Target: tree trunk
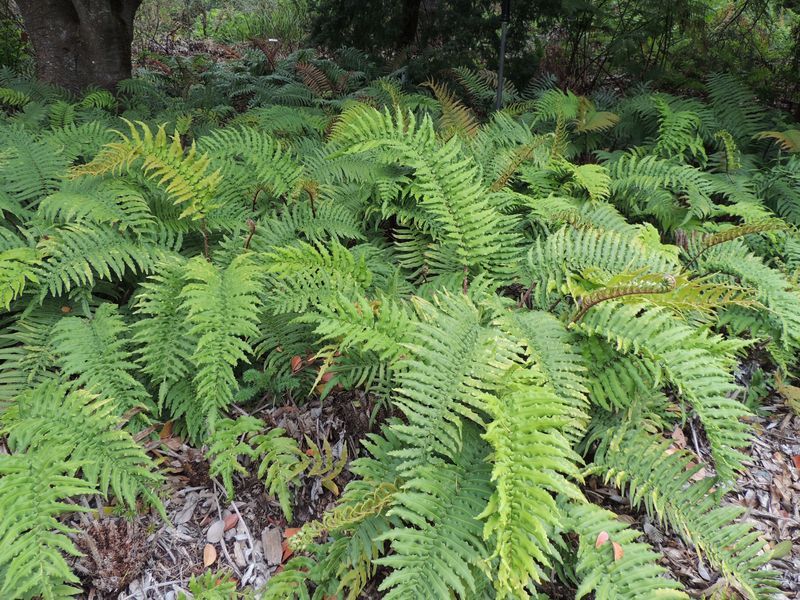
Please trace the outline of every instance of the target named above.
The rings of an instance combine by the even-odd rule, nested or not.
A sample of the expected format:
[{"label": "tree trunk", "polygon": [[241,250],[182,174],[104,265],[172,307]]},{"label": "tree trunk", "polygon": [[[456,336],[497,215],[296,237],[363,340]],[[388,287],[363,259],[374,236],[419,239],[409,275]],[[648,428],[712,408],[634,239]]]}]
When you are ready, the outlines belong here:
[{"label": "tree trunk", "polygon": [[397,47],[400,49],[410,46],[415,40],[419,23],[420,8],[422,0],[404,0],[403,4],[402,19],[402,28],[397,40]]},{"label": "tree trunk", "polygon": [[134,15],[142,0],[17,0],[36,59],[37,78],[76,91],[92,86],[113,90],[119,81],[131,77],[131,49]]}]

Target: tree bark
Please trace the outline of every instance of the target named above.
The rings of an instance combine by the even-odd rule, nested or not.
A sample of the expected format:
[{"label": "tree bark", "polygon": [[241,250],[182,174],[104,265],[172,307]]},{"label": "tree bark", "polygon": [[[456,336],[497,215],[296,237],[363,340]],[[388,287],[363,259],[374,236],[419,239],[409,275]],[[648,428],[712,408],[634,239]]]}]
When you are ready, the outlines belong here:
[{"label": "tree bark", "polygon": [[34,51],[38,78],[46,82],[62,86],[72,91],[77,91],[92,86],[113,90],[118,82],[131,76],[131,50],[134,16],[142,0],[16,0]]},{"label": "tree bark", "polygon": [[411,45],[415,40],[419,23],[420,9],[422,0],[404,0],[402,14],[402,28],[397,40],[397,48],[404,48]]}]

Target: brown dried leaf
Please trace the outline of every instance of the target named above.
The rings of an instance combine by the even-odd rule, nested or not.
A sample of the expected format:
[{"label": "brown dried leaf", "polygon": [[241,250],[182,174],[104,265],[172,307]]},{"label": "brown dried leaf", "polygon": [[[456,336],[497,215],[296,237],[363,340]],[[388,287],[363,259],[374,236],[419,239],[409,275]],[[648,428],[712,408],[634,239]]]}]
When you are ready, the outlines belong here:
[{"label": "brown dried leaf", "polygon": [[293,374],[297,373],[301,369],[303,365],[303,360],[300,356],[296,355],[292,357],[290,362],[291,366],[291,370]]},{"label": "brown dried leaf", "polygon": [[617,561],[622,559],[624,555],[624,551],[622,547],[618,542],[614,541],[612,545],[614,556],[614,560]]},{"label": "brown dried leaf", "polygon": [[595,546],[596,548],[600,548],[608,542],[609,538],[609,534],[605,531],[601,531],[598,535],[596,539]]},{"label": "brown dried leaf", "polygon": [[224,531],[228,531],[237,525],[238,519],[238,514],[229,514],[223,519],[224,525]]},{"label": "brown dried leaf", "polygon": [[211,544],[206,544],[203,551],[203,562],[205,567],[209,567],[211,565],[216,561],[217,557],[217,553],[215,547]]}]

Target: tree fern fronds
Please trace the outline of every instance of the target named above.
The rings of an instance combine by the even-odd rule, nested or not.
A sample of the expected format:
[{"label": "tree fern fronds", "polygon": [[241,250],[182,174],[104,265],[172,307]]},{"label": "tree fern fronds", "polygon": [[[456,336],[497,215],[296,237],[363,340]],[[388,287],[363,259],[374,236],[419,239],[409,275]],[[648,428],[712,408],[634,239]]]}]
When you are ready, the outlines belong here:
[{"label": "tree fern fronds", "polygon": [[573,408],[570,402],[541,387],[535,380],[520,377],[507,388],[487,399],[487,411],[491,420],[483,437],[491,446],[492,479],[495,489],[484,510],[478,517],[485,520],[483,538],[494,545],[494,555],[500,560],[495,584],[499,597],[529,598],[526,588],[530,580],[538,583],[546,578],[545,569],[551,567],[558,554],[549,537],[550,528],[561,526],[560,511],[553,496],[560,493],[579,501],[584,497],[574,482],[580,479],[579,467],[580,458],[573,450],[564,432],[574,428],[573,422],[581,418],[580,411]]},{"label": "tree fern fronds", "polygon": [[[562,502],[566,525],[564,529],[578,534],[577,562],[575,566],[575,572],[580,584],[575,597],[580,600],[592,592],[597,600],[611,600],[615,598],[625,598],[647,600],[652,598],[686,600],[690,597],[682,591],[680,583],[666,577],[668,571],[657,563],[659,556],[647,543],[635,541],[643,535],[638,531],[629,528],[613,513],[590,503]],[[614,557],[613,543],[618,543],[624,555],[618,560]],[[599,535],[607,534],[607,541],[598,546]]]},{"label": "tree fern fronds", "polygon": [[151,403],[150,398],[142,384],[133,377],[134,366],[132,353],[129,349],[128,328],[119,314],[116,305],[103,302],[90,319],[71,316],[63,318],[52,330],[52,342],[57,362],[66,376],[75,376],[74,386],[83,386],[94,393],[110,399],[118,415],[137,407],[148,407]]},{"label": "tree fern fronds", "polygon": [[243,254],[234,258],[226,268],[220,268],[198,256],[186,264],[187,285],[182,289],[181,296],[184,300],[181,308],[187,312],[187,320],[190,325],[189,334],[197,337],[197,345],[191,357],[197,370],[193,381],[197,391],[199,404],[198,409],[203,414],[208,431],[213,431],[218,412],[231,402],[238,385],[234,372],[235,366],[253,352],[247,339],[258,336],[257,323],[261,305],[258,295],[263,278],[262,271],[254,262],[252,255]]},{"label": "tree fern fronds", "polygon": [[422,86],[430,88],[441,107],[442,112],[438,126],[440,133],[445,140],[456,134],[466,138],[473,137],[477,132],[479,125],[475,117],[467,107],[463,105],[445,85],[429,80]]},{"label": "tree fern fronds", "polygon": [[157,272],[140,284],[139,292],[136,298],[135,313],[141,317],[133,325],[133,341],[137,344],[138,362],[142,366],[142,370],[155,384],[164,385],[184,378],[191,371],[191,359],[197,341],[190,333],[181,293],[187,281],[185,267],[186,263],[181,258],[158,263]]},{"label": "tree fern fronds", "polygon": [[667,453],[669,442],[641,432],[634,431],[622,436],[607,436],[595,456],[595,470],[627,492],[633,504],[645,506],[649,512],[667,523],[696,548],[699,554],[720,571],[729,587],[754,600],[770,598],[776,591],[776,573],[762,569],[772,555],[762,551],[764,543],[759,541],[759,533],[746,523],[735,522],[745,510],[737,505],[718,506],[716,498],[712,493],[713,479],[708,478],[693,483],[693,477],[701,467],[693,466],[692,457],[685,452]]},{"label": "tree fern fronds", "polygon": [[220,475],[229,499],[234,497],[233,475],[238,472],[245,475],[249,472],[239,462],[239,456],[255,457],[256,453],[247,441],[254,434],[265,428],[263,421],[249,416],[244,416],[236,419],[222,419],[218,421],[215,430],[209,438],[208,442],[209,448],[207,453],[211,464],[209,473],[212,477]]},{"label": "tree fern fronds", "polygon": [[397,600],[409,598],[429,598],[433,600],[448,600],[454,596],[465,599],[481,586],[485,576],[479,571],[479,563],[489,554],[481,536],[481,524],[475,517],[485,507],[491,493],[489,466],[485,461],[485,446],[479,442],[475,428],[467,424],[463,429],[467,442],[452,463],[434,460],[419,468],[415,477],[408,481],[395,496],[395,505],[387,514],[403,520],[404,526],[393,528],[381,538],[390,542],[394,554],[378,559],[376,563],[393,569],[379,587],[386,600]]},{"label": "tree fern fronds", "polygon": [[731,372],[733,360],[728,345],[719,337],[706,335],[668,316],[663,309],[653,308],[647,309],[641,304],[622,304],[611,301],[594,306],[586,315],[579,327],[590,334],[603,336],[621,351],[642,354],[660,364],[669,380],[674,383],[699,415],[710,443],[719,480],[726,483],[733,480],[735,472],[741,469],[745,456],[738,450],[749,444],[750,436],[749,429],[740,419],[751,414],[734,396],[738,388],[733,384]]},{"label": "tree fern fronds", "polygon": [[84,478],[105,495],[110,488],[116,497],[130,509],[135,510],[138,496],[142,496],[164,516],[164,510],[157,494],[163,478],[156,470],[152,461],[126,430],[122,429],[117,407],[112,400],[101,399],[83,390],[70,391],[67,386],[53,382],[48,382],[21,395],[15,405],[2,416],[3,431],[7,434],[11,447],[20,452],[40,452],[55,444],[63,446],[69,459],[81,468]]},{"label": "tree fern fronds", "polygon": [[79,579],[71,571],[61,552],[74,556],[80,554],[66,534],[75,533],[56,518],[65,513],[88,510],[79,505],[63,502],[67,498],[95,492],[95,487],[73,475],[82,466],[75,461],[66,461],[63,449],[57,444],[36,452],[0,456],[0,503],[4,508],[4,516],[0,523],[0,595],[9,598],[41,596],[45,600],[56,600],[74,597],[79,591]]},{"label": "tree fern fronds", "polygon": [[9,310],[11,304],[17,297],[21,296],[28,282],[35,284],[39,282],[36,267],[42,263],[35,248],[27,247],[19,247],[5,250],[0,252],[0,309]]},{"label": "tree fern fronds", "polygon": [[4,145],[4,155],[0,177],[0,191],[5,192],[22,205],[31,206],[43,197],[58,190],[67,172],[68,164],[67,160],[57,147],[46,140],[37,139],[21,129],[8,129],[2,141]]},{"label": "tree fern fronds", "polygon": [[501,373],[517,362],[515,344],[482,324],[479,311],[469,298],[444,295],[438,298],[439,307],[417,300],[423,314],[414,343],[410,345],[411,358],[403,364],[393,404],[406,415],[407,423],[398,423],[391,427],[406,447],[396,453],[405,460],[400,471],[407,477],[437,456],[454,458],[463,448],[462,431],[464,419],[483,425],[482,412],[490,398],[491,383],[500,377]]},{"label": "tree fern fronds", "polygon": [[163,254],[163,250],[145,240],[135,242],[108,227],[91,227],[86,224],[68,224],[54,231],[40,240],[38,248],[43,260],[38,270],[40,300],[47,295],[58,296],[78,286],[91,286],[99,279],[121,278],[127,269],[133,272],[149,272],[158,258]]},{"label": "tree fern fronds", "polygon": [[84,222],[111,225],[124,232],[129,230],[139,236],[153,232],[156,227],[156,221],[146,200],[140,191],[131,186],[119,181],[102,181],[84,185],[72,186],[67,185],[59,191],[45,198],[39,203],[38,214],[52,222]]},{"label": "tree fern fronds", "polygon": [[268,282],[267,301],[271,310],[275,312],[302,312],[309,306],[320,304],[323,299],[340,293],[356,298],[363,295],[372,282],[372,276],[367,267],[364,257],[359,260],[352,252],[337,242],[332,242],[328,247],[299,242],[282,248],[276,248],[264,256]]},{"label": "tree fern fronds", "polygon": [[169,141],[164,124],[154,134],[145,123],[138,123],[141,133],[133,123],[126,121],[130,129],[130,137],[118,131],[121,141],[108,144],[90,163],[73,168],[72,177],[128,171],[136,160],[142,159],[142,168],[147,177],[158,181],[175,204],[183,207],[182,217],[202,218],[214,205],[214,194],[221,181],[220,171],[209,172],[210,161],[207,155],[198,156],[194,143],[185,153],[177,131]]}]

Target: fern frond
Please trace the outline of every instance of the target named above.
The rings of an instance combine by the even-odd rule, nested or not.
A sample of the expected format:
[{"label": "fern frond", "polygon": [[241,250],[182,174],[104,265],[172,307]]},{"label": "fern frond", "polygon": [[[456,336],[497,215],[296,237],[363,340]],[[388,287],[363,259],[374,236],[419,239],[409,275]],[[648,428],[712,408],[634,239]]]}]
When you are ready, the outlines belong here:
[{"label": "fern frond", "polygon": [[387,514],[403,520],[404,526],[392,528],[381,538],[390,542],[393,553],[374,562],[392,569],[380,586],[386,600],[395,600],[424,597],[433,600],[448,600],[454,596],[465,599],[482,586],[485,576],[479,571],[479,562],[489,554],[481,537],[481,524],[475,517],[487,505],[491,492],[489,467],[485,460],[485,448],[479,441],[474,426],[464,425],[464,436],[467,441],[452,463],[429,459],[395,496],[395,505]]},{"label": "fern frond", "polygon": [[[197,369],[193,380],[198,396],[198,409],[204,417],[205,427],[212,432],[219,411],[231,403],[238,384],[234,372],[235,366],[253,352],[247,339],[258,335],[257,321],[261,305],[258,295],[261,289],[262,271],[254,262],[252,255],[243,254],[234,258],[226,268],[220,268],[198,256],[186,264],[187,284],[180,294],[183,299],[182,310],[186,311],[190,335],[197,337],[197,345],[192,355],[192,361]],[[195,430],[194,435],[201,433]]]},{"label": "fern frond", "polygon": [[719,570],[731,588],[754,600],[770,598],[777,592],[775,572],[761,569],[770,560],[770,553],[760,552],[765,544],[758,541],[759,533],[747,524],[735,521],[745,510],[737,505],[717,506],[716,496],[712,494],[713,479],[708,478],[692,483],[693,477],[701,467],[692,465],[691,458],[686,452],[667,453],[670,443],[639,432],[632,432],[622,437],[609,435],[595,456],[596,470],[627,492],[633,504],[644,505],[650,513],[667,523],[696,548],[702,557]]},{"label": "fern frond", "polygon": [[53,446],[62,446],[68,459],[81,469],[84,479],[105,495],[109,490],[131,510],[136,510],[137,497],[143,497],[164,516],[164,510],[157,494],[163,478],[156,470],[152,461],[126,430],[120,428],[122,424],[117,408],[112,401],[99,398],[83,390],[70,391],[67,386],[52,382],[38,386],[20,396],[15,404],[2,416],[3,430],[8,436],[10,446],[19,452],[42,452]]},{"label": "fern frond", "polygon": [[623,352],[641,354],[661,365],[666,376],[673,382],[699,415],[710,443],[719,479],[726,483],[733,480],[735,472],[741,470],[745,456],[738,450],[748,445],[750,437],[749,428],[740,420],[751,413],[733,395],[737,389],[732,380],[733,357],[730,353],[730,346],[720,338],[694,329],[667,315],[663,309],[647,308],[641,304],[621,304],[610,301],[594,306],[585,316],[578,327],[590,334],[602,336]]},{"label": "fern frond", "polygon": [[[578,533],[578,546],[575,572],[580,584],[575,597],[581,599],[592,593],[597,600],[611,600],[615,598],[626,598],[641,600],[655,598],[688,600],[689,596],[681,590],[680,584],[666,577],[667,570],[657,563],[658,555],[645,543],[636,541],[643,534],[628,527],[611,512],[589,503],[564,502],[565,530]],[[619,560],[615,559],[611,543],[618,543],[624,555]],[[602,532],[608,536],[608,541],[597,547],[597,541]]]},{"label": "fern frond", "polygon": [[51,338],[56,359],[64,374],[74,378],[74,386],[82,386],[95,393],[109,399],[118,415],[136,407],[146,407],[151,401],[143,385],[132,376],[134,368],[132,354],[129,349],[128,328],[119,314],[116,305],[103,302],[90,319],[71,316],[63,318],[53,329]]},{"label": "fern frond", "polygon": [[4,515],[0,523],[0,595],[9,598],[41,596],[44,600],[58,600],[74,597],[79,591],[79,579],[71,571],[62,553],[78,557],[79,552],[67,535],[76,532],[59,521],[58,517],[66,513],[88,510],[79,505],[63,502],[67,498],[96,492],[92,485],[73,476],[81,465],[74,461],[67,461],[58,444],[36,452],[0,456],[0,503],[4,508]]},{"label": "fern frond", "polygon": [[138,126],[126,120],[130,130],[130,137],[118,131],[121,141],[108,144],[90,163],[72,168],[72,177],[110,173],[118,174],[130,169],[137,160],[142,159],[142,168],[147,177],[158,181],[175,204],[184,207],[180,217],[201,218],[215,206],[214,195],[222,179],[219,171],[209,172],[210,161],[207,155],[199,155],[194,144],[185,152],[177,131],[169,141],[164,124],[154,134],[145,123],[139,122]]},{"label": "fern frond", "polygon": [[534,378],[520,377],[505,390],[487,400],[487,412],[492,419],[482,437],[491,445],[492,479],[495,489],[482,513],[477,517],[486,521],[483,534],[486,541],[494,545],[493,557],[498,557],[499,563],[495,587],[500,597],[528,598],[526,588],[531,580],[537,583],[546,578],[546,571],[559,556],[549,537],[550,528],[561,526],[560,512],[554,497],[560,493],[581,502],[583,495],[573,482],[581,479],[578,466],[580,460],[564,433],[580,415],[566,399],[562,399],[538,385]]}]

